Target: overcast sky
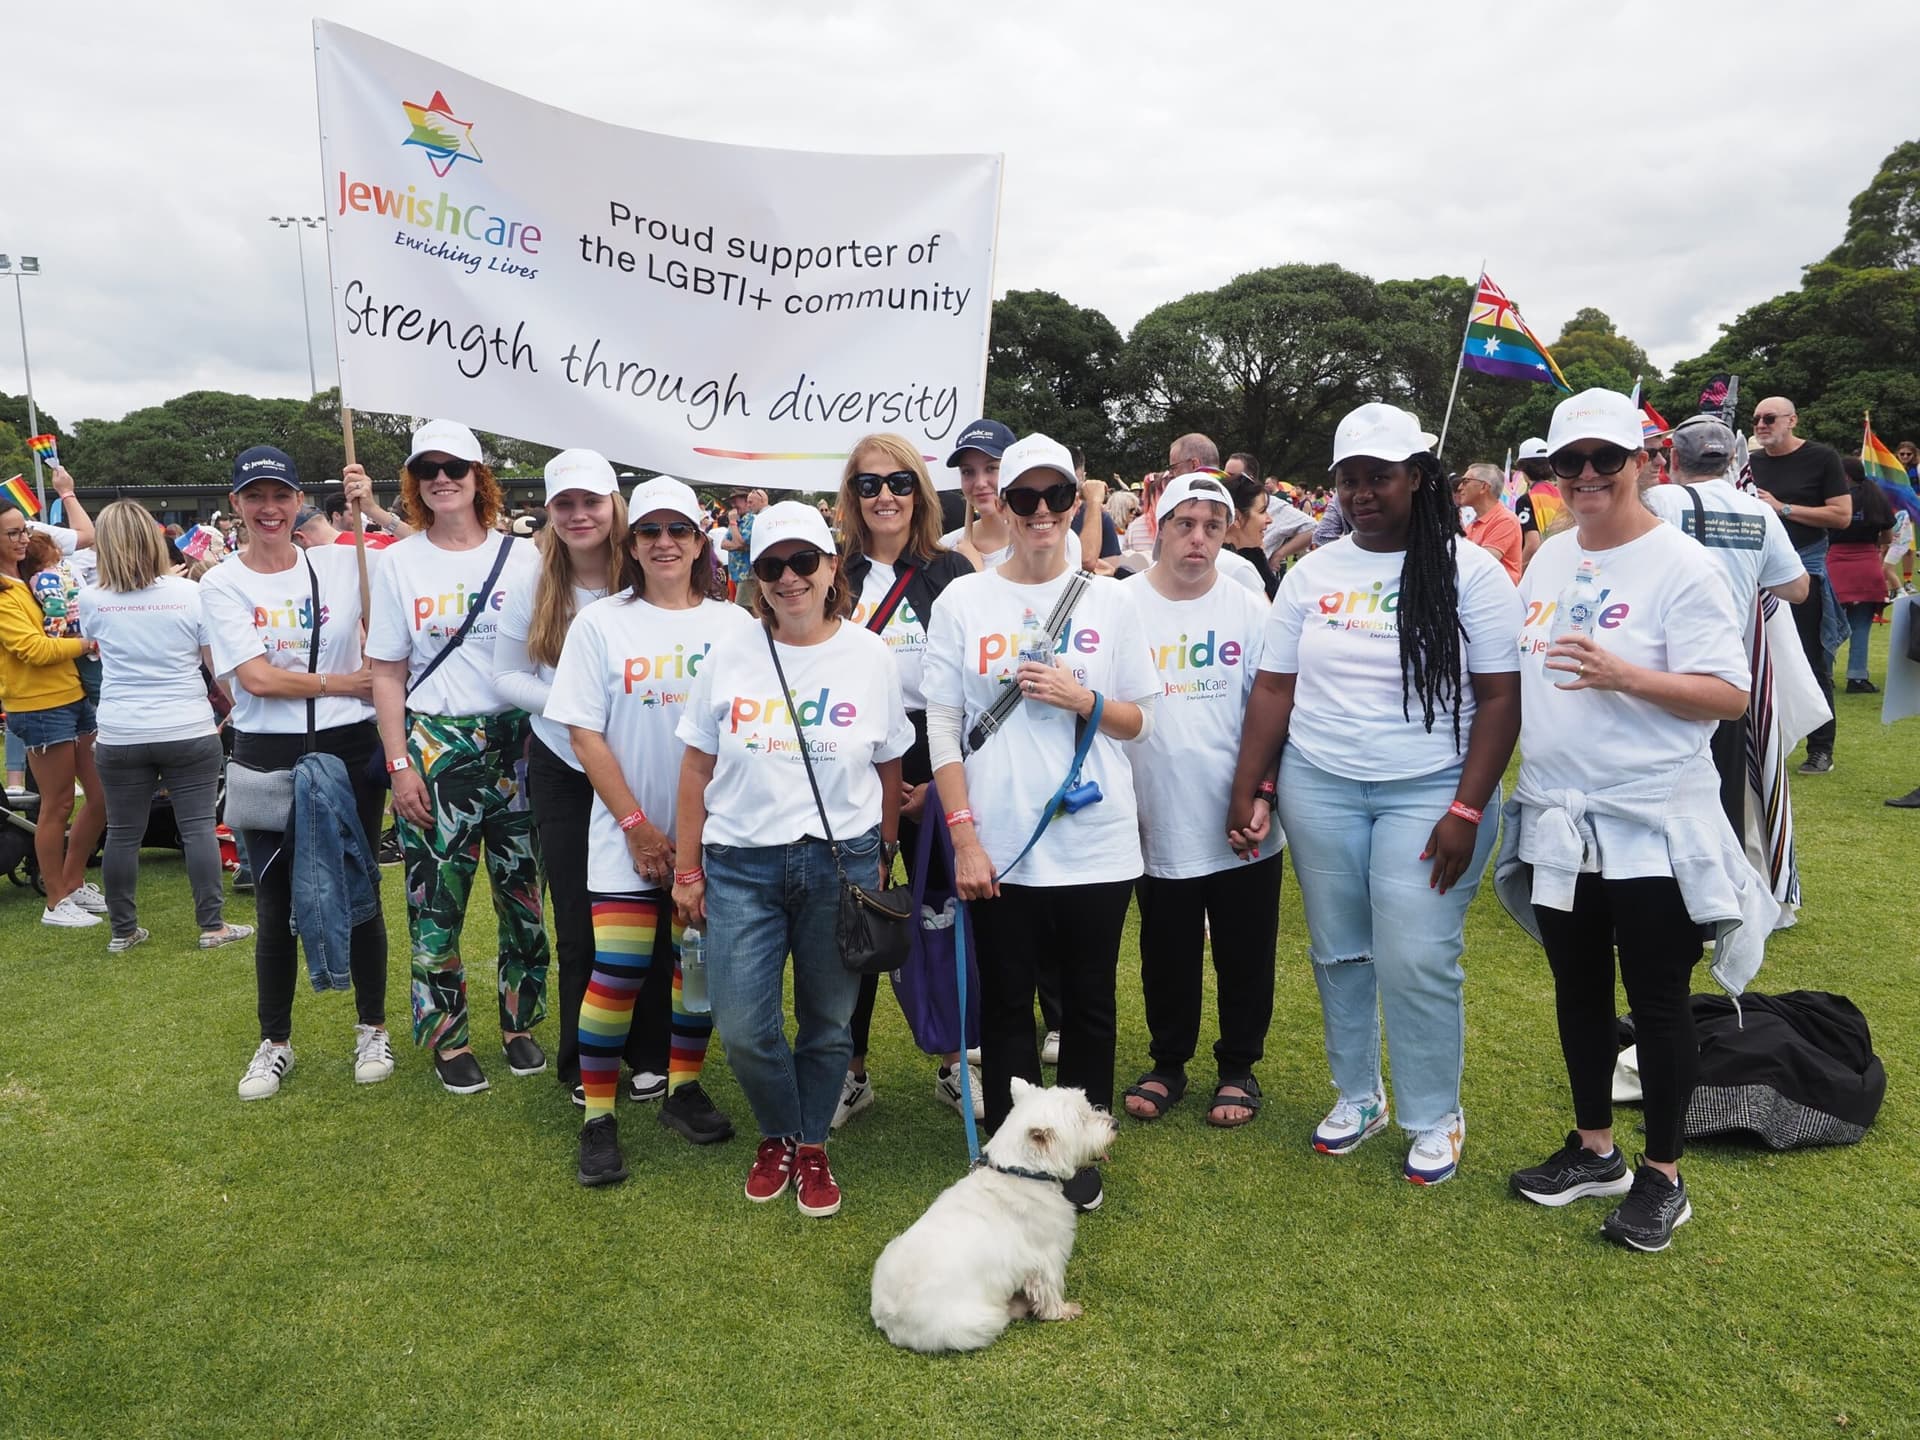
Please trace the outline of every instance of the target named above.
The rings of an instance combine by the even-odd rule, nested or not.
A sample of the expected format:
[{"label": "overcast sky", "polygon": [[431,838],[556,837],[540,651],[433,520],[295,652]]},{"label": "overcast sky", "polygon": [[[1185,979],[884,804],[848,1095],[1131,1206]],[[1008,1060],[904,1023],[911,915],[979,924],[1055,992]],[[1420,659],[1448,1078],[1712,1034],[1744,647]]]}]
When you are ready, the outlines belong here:
[{"label": "overcast sky", "polygon": [[[999,0],[936,4],[852,0],[524,5],[352,1],[326,15],[513,90],[613,123],[728,142],[846,151],[1006,153],[997,290],[1045,288],[1103,311],[1124,331],[1156,305],[1271,263],[1334,261],[1381,279],[1488,270],[1547,338],[1581,305],[1602,307],[1663,366],[1697,353],[1743,308],[1788,288],[1840,239],[1847,204],[1893,146],[1920,133],[1910,59],[1920,47],[1920,4],[1396,3],[1307,7],[1268,3]],[[196,387],[298,396],[308,389],[294,237],[267,217],[322,210],[309,4],[25,0],[5,21],[10,87],[0,125],[8,172],[0,251],[41,256],[45,275],[24,285],[37,400],[63,421],[118,415]],[[316,231],[306,251],[321,386],[333,383],[323,248]],[[0,391],[23,388],[12,315],[0,327]]]}]

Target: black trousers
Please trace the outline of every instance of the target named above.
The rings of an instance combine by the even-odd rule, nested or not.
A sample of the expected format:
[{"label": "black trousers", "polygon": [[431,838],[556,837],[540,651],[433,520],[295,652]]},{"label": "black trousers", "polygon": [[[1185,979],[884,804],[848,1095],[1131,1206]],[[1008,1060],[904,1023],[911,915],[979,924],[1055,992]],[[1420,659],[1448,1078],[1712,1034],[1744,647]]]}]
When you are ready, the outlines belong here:
[{"label": "black trousers", "polygon": [[1573,1096],[1577,1129],[1604,1129],[1612,1125],[1611,1079],[1618,1053],[1615,1002],[1615,951],[1635,1029],[1643,1090],[1647,1158],[1665,1163],[1678,1162],[1684,1148],[1683,1121],[1698,1075],[1698,1051],[1690,999],[1692,969],[1703,953],[1699,927],[1689,917],[1677,882],[1669,876],[1615,880],[1582,873],[1577,882],[1572,912],[1535,908],[1554,979],[1559,1032]]},{"label": "black trousers", "polygon": [[1043,955],[1056,960],[1061,987],[1059,1084],[1083,1089],[1093,1104],[1112,1108],[1117,1021],[1115,992],[1119,947],[1133,880],[1054,887],[1002,884],[1000,897],[968,906],[981,983],[982,1075],[988,1128],[998,1127],[1011,1109],[1010,1082],[1014,1076],[1043,1083],[1032,1017],[1037,973]]},{"label": "black trousers", "polygon": [[[284,1044],[290,1039],[293,1001],[298,980],[299,944],[291,929],[292,908],[291,881],[295,848],[294,832],[247,831],[244,836],[255,879],[256,926],[255,955],[258,1017],[262,1039]],[[371,845],[377,845],[387,791],[369,776],[369,761],[378,742],[377,726],[371,721],[316,731],[314,750],[341,757],[352,782],[359,822]],[[388,946],[384,915],[379,912],[350,931],[349,965],[359,1024],[384,1025]],[[234,759],[261,768],[290,768],[306,750],[304,734],[235,735]]]},{"label": "black trousers", "polygon": [[1721,803],[1736,835],[1744,839],[1744,824],[1748,787],[1747,741],[1748,720],[1744,714],[1738,718],[1718,723],[1711,741],[1711,756],[1720,780]]},{"label": "black trousers", "polygon": [[1276,852],[1271,859],[1195,877],[1168,880],[1145,875],[1136,885],[1141,917],[1141,976],[1154,1070],[1179,1075],[1196,1052],[1201,1024],[1203,959],[1210,925],[1220,1034],[1213,1050],[1222,1082],[1244,1081],[1262,1057],[1273,1011],[1279,906],[1284,872]]},{"label": "black trousers", "polygon": [[[558,968],[559,1048],[555,1072],[562,1086],[579,1084],[579,1016],[593,967],[594,941],[588,887],[589,821],[594,795],[586,774],[571,767],[536,736],[529,738],[529,800],[538,836]],[[671,967],[654,967],[637,998],[624,1056],[631,1070],[667,1075],[670,1038]]]},{"label": "black trousers", "polygon": [[[1796,632],[1823,696],[1832,711],[1834,694],[1831,666],[1827,661],[1822,638],[1826,585],[1823,575],[1813,575],[1807,598],[1791,606]],[[1819,753],[1832,754],[1837,734],[1837,720],[1831,719],[1808,734],[1805,747],[1809,756]]]}]

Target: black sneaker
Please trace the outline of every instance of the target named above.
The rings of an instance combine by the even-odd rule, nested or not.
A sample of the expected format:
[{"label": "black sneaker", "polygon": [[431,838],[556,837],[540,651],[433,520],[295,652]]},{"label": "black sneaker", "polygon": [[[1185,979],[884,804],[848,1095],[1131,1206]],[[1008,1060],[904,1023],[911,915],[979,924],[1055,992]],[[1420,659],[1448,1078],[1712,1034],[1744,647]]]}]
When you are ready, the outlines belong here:
[{"label": "black sneaker", "polygon": [[400,865],[405,861],[397,831],[390,826],[381,837],[378,847],[377,862],[382,866]]},{"label": "black sneaker", "polygon": [[237,893],[249,893],[255,891],[255,880],[250,870],[241,870],[234,873],[232,888]]},{"label": "black sneaker", "polygon": [[578,1184],[588,1188],[620,1183],[628,1178],[629,1172],[618,1142],[616,1119],[611,1115],[602,1115],[587,1122],[580,1131],[577,1173]]},{"label": "black sneaker", "polygon": [[662,1125],[677,1132],[690,1142],[703,1145],[722,1142],[733,1137],[734,1129],[729,1119],[715,1107],[697,1080],[681,1083],[663,1102],[659,1119]]},{"label": "black sneaker", "polygon": [[667,1078],[657,1072],[645,1071],[635,1071],[630,1074],[627,1095],[629,1102],[644,1103],[662,1099],[667,1093]]},{"label": "black sneaker", "polygon": [[1805,760],[1797,769],[1797,773],[1803,775],[1815,775],[1831,773],[1834,768],[1834,760],[1831,752],[1810,752]]},{"label": "black sneaker", "polygon": [[1063,1186],[1063,1193],[1078,1212],[1085,1213],[1099,1208],[1105,1199],[1101,1173],[1096,1166],[1085,1166],[1078,1170]]},{"label": "black sneaker", "polygon": [[1846,681],[1845,694],[1875,694],[1880,693],[1880,689],[1869,679],[1850,678]]},{"label": "black sneaker", "polygon": [[529,1036],[522,1035],[505,1042],[504,1054],[513,1075],[523,1077],[544,1073],[547,1065],[547,1057],[537,1043]]},{"label": "black sneaker", "polygon": [[1577,1132],[1570,1132],[1564,1147],[1538,1166],[1513,1172],[1509,1181],[1512,1194],[1546,1206],[1559,1207],[1588,1195],[1625,1195],[1633,1184],[1617,1145],[1609,1156],[1599,1157],[1582,1145]]},{"label": "black sneaker", "polygon": [[1641,1158],[1626,1200],[1603,1221],[1602,1235],[1614,1243],[1644,1252],[1657,1253],[1669,1247],[1674,1230],[1691,1219],[1691,1208],[1683,1180],[1672,1181]]},{"label": "black sneaker", "polygon": [[571,1087],[570,1094],[571,1102],[577,1108],[585,1108],[586,1100],[583,1083],[576,1083]]},{"label": "black sneaker", "polygon": [[445,1089],[451,1093],[462,1095],[478,1093],[489,1089],[489,1084],[475,1056],[469,1051],[449,1057],[436,1053],[434,1059],[435,1069]]}]

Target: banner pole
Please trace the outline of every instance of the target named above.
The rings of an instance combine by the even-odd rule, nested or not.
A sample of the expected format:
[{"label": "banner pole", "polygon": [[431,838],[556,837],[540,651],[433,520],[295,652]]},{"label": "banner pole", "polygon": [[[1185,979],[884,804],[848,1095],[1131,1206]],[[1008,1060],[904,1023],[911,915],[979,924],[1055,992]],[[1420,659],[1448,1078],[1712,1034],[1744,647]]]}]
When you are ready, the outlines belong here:
[{"label": "banner pole", "polygon": [[1474,309],[1485,274],[1485,262],[1484,257],[1474,283],[1468,311],[1467,323],[1463,328],[1462,339],[1456,359],[1456,369],[1453,377],[1442,425],[1435,451],[1436,459],[1443,452],[1463,368],[1465,350],[1468,342]]},{"label": "banner pole", "polygon": [[[337,390],[341,403],[340,417],[346,466],[356,465],[352,410],[345,399],[344,358],[341,353],[338,318],[330,302],[336,366]],[[370,620],[370,582],[365,541],[365,522],[360,503],[351,505],[363,631]],[[328,168],[329,144],[321,107],[324,84],[319,27],[322,22],[317,16],[311,23],[316,77],[316,122],[322,160],[323,206],[325,201],[325,178]],[[332,241],[332,227],[330,222],[326,228],[328,275],[330,301],[337,290]]]},{"label": "banner pole", "polygon": [[[358,583],[363,625],[370,622],[370,584],[365,535],[365,520],[360,502],[356,499],[352,506],[353,531],[358,572]],[[352,409],[343,404],[340,411],[346,465],[350,467],[356,464],[352,416]]]}]

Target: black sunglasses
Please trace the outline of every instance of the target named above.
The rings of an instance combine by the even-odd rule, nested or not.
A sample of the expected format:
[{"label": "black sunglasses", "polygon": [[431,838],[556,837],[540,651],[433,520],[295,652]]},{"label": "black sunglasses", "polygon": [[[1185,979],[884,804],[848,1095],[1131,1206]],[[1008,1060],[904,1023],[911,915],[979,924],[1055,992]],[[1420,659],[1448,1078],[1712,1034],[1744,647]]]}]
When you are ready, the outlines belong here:
[{"label": "black sunglasses", "polygon": [[751,567],[756,577],[765,584],[776,584],[789,568],[800,577],[810,577],[816,572],[825,556],[823,551],[809,548],[785,558],[767,555],[753,562]]},{"label": "black sunglasses", "polygon": [[1064,514],[1074,506],[1078,497],[1078,488],[1073,482],[1065,481],[1042,490],[1018,487],[1010,488],[1003,493],[1003,502],[1016,515],[1025,518],[1036,514],[1043,499],[1049,511],[1055,514]]},{"label": "black sunglasses", "polygon": [[452,459],[442,462],[420,459],[408,462],[407,470],[420,482],[428,482],[443,473],[449,478],[457,480],[466,477],[472,465],[468,460]]},{"label": "black sunglasses", "polygon": [[917,488],[918,479],[911,471],[896,471],[884,476],[870,473],[862,473],[854,476],[852,482],[856,494],[863,499],[870,499],[878,496],[883,486],[895,496],[904,497],[914,493]]},{"label": "black sunglasses", "polygon": [[1579,478],[1589,463],[1597,475],[1610,476],[1619,473],[1634,452],[1616,445],[1608,444],[1590,452],[1559,451],[1551,459],[1550,464],[1555,475],[1562,479],[1571,480]]},{"label": "black sunglasses", "polygon": [[1755,413],[1754,420],[1755,426],[1768,425],[1786,417],[1782,414],[1767,412]]},{"label": "black sunglasses", "polygon": [[675,541],[682,541],[695,537],[699,532],[697,526],[685,521],[676,521],[663,524],[655,522],[640,522],[633,526],[633,532],[643,539],[651,541],[659,539],[663,532]]}]

